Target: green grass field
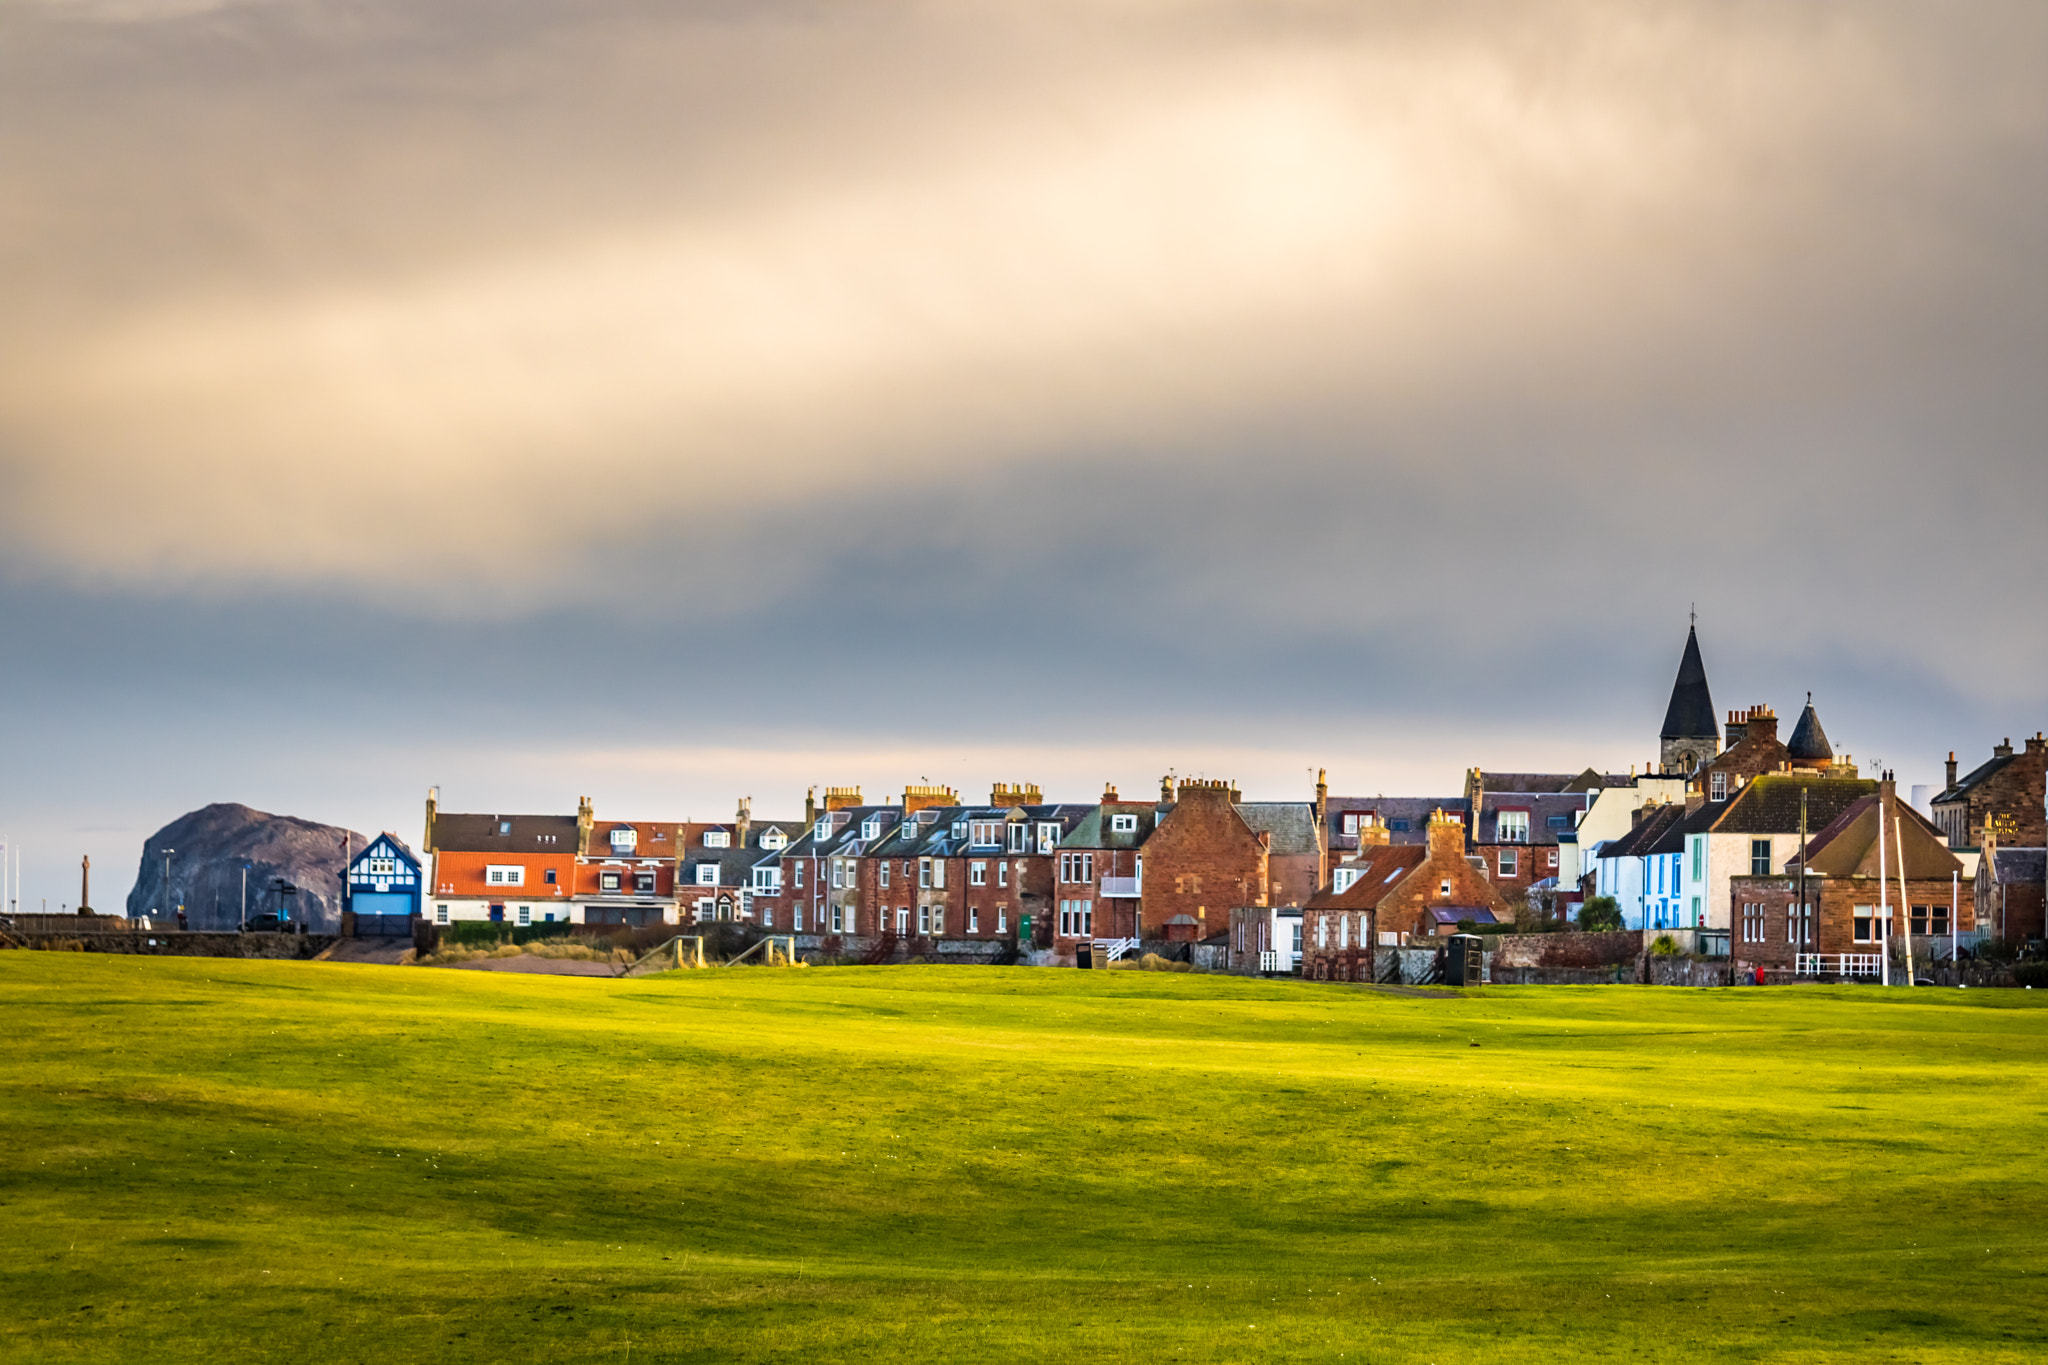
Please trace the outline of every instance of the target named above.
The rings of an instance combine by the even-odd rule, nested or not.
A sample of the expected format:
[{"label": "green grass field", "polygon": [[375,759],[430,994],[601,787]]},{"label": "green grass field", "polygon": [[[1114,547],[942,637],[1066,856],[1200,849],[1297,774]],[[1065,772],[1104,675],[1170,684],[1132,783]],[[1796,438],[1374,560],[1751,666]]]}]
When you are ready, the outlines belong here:
[{"label": "green grass field", "polygon": [[1822,989],[1491,988],[1465,997],[1411,998],[1346,987],[1155,974],[943,967],[687,973],[639,980],[555,979],[420,969],[1,952],[0,1359],[31,1361],[1005,1361],[2040,1360],[2045,1350],[2048,1008],[2041,993]]}]

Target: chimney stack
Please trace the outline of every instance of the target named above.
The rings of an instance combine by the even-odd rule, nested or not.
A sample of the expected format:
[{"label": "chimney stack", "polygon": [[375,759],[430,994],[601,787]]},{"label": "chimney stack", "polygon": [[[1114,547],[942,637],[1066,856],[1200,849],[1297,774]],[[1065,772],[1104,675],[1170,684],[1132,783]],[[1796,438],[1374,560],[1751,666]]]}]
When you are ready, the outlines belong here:
[{"label": "chimney stack", "polygon": [[2008,736],[2003,743],[1994,747],[1994,757],[2010,757],[2013,752],[2011,741]]},{"label": "chimney stack", "polygon": [[1946,763],[1947,789],[1953,789],[1957,783],[1958,775],[1958,762],[1954,751],[1950,751]]},{"label": "chimney stack", "polygon": [[747,847],[751,826],[751,797],[741,797],[736,812],[736,846],[743,849]]},{"label": "chimney stack", "polygon": [[438,787],[430,787],[426,800],[425,837],[423,841],[423,853],[430,855],[435,852],[435,826],[438,802]]},{"label": "chimney stack", "polygon": [[817,815],[816,786],[807,787],[805,810],[805,822],[807,827],[815,825]]}]

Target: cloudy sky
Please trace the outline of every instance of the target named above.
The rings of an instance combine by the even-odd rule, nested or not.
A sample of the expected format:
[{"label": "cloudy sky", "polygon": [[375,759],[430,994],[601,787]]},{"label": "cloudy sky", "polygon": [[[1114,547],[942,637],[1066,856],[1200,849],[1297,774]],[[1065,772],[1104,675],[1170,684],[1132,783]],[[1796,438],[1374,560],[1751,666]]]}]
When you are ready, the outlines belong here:
[{"label": "cloudy sky", "polygon": [[1163,770],[1235,778],[1256,797],[1301,796],[1322,764],[1339,792],[1455,792],[1464,768],[1625,766],[1647,760],[1694,603],[1718,704],[1798,707],[1811,687],[1837,746],[1915,782],[2047,723],[2048,5],[2014,3],[1328,3],[1246,0],[652,3],[648,0],[14,0],[0,19],[0,829],[26,849],[25,900],[73,901],[82,852],[124,893],[146,831],[219,799],[415,837],[428,784],[454,809],[570,809],[652,818],[799,810],[806,785],[1036,780],[1065,797],[1148,789]]}]

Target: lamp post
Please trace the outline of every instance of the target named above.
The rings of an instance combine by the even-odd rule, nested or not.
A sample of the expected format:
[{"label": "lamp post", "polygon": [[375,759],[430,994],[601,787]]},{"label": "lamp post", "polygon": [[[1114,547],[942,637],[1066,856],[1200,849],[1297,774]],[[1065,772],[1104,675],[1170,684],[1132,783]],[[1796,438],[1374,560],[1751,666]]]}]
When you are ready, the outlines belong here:
[{"label": "lamp post", "polygon": [[168,847],[161,850],[164,866],[163,883],[164,898],[163,913],[167,919],[176,912],[171,888],[170,859],[176,850]]},{"label": "lamp post", "polygon": [[241,916],[237,926],[247,922],[248,916],[247,898],[248,888],[248,875],[251,865],[245,860],[242,870],[241,885]]}]

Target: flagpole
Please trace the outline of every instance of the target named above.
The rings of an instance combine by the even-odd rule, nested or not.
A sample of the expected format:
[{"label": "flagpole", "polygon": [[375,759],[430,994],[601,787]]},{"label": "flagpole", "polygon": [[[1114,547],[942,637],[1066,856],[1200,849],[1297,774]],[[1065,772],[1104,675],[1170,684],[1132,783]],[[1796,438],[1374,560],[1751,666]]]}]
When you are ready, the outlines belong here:
[{"label": "flagpole", "polygon": [[1880,861],[1879,873],[1880,889],[1880,941],[1881,985],[1889,987],[1890,908],[1888,904],[1886,844],[1883,818],[1884,812],[1881,788],[1879,808],[1877,812],[1878,838]]},{"label": "flagpole", "polygon": [[1901,888],[1901,903],[1900,914],[1906,930],[1905,940],[1906,962],[1909,988],[1914,984],[1914,960],[1911,939],[1910,914],[1904,862],[1903,836],[1901,818],[1894,807],[1895,843],[1901,850],[1900,865],[1898,872]]},{"label": "flagpole", "polygon": [[1952,965],[1959,967],[1959,870],[1952,871],[1952,908],[1951,917],[1952,939]]}]

